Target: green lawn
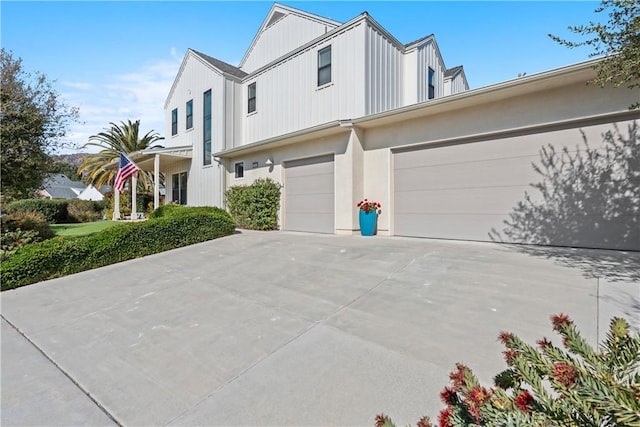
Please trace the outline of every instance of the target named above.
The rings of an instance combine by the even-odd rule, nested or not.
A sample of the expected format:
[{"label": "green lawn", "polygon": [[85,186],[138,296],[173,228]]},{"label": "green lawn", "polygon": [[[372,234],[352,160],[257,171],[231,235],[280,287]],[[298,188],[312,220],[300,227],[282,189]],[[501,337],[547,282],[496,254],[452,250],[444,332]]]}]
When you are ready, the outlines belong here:
[{"label": "green lawn", "polygon": [[51,227],[58,236],[80,236],[92,234],[117,224],[117,221],[96,221],[96,222],[65,224],[51,224]]}]

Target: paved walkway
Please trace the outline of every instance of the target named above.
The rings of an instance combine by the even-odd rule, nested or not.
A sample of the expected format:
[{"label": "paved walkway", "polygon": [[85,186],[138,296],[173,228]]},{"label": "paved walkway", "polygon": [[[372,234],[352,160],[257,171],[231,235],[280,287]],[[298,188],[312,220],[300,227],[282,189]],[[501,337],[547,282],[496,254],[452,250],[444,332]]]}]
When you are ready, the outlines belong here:
[{"label": "paved walkway", "polygon": [[2,331],[2,425],[348,425],[372,425],[376,413],[387,412],[399,425],[416,422],[424,413],[435,416],[442,406],[437,396],[457,360],[472,367],[486,385],[503,366],[497,335],[502,329],[514,332],[530,343],[543,336],[553,337],[548,316],[560,312],[569,313],[593,344],[604,335],[610,316],[620,314],[640,326],[640,255],[594,251],[540,251],[536,254],[492,244],[384,237],[330,236],[281,232],[244,232],[229,237],[1,293]]}]

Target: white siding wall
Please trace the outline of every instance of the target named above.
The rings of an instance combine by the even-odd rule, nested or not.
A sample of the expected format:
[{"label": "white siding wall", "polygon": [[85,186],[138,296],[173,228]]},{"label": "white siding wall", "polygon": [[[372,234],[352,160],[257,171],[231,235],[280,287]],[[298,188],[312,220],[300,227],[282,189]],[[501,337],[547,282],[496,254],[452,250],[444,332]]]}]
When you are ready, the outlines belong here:
[{"label": "white siding wall", "polygon": [[[304,51],[244,82],[241,103],[242,107],[243,129],[242,145],[307,128],[340,119],[347,119],[364,115],[364,53],[361,47],[364,36],[364,26],[361,22]],[[329,45],[332,47],[332,82],[320,88],[317,85],[317,51]],[[248,85],[256,81],[256,112],[248,115],[246,105]]]},{"label": "white siding wall", "polygon": [[464,81],[463,74],[461,73],[455,76],[451,81],[451,87],[450,94],[454,94],[462,92],[468,90],[468,88]]},{"label": "white siding wall", "polygon": [[[225,133],[224,107],[225,103],[224,91],[225,87],[225,78],[210,68],[194,54],[190,53],[187,61],[165,110],[166,135],[165,146],[170,147],[189,145],[193,146],[193,157],[189,168],[188,205],[209,205],[220,206],[222,202],[220,180],[222,173],[221,166],[214,161],[209,165],[203,166],[203,95],[208,89],[212,89],[212,152],[223,150]],[[186,131],[186,102],[193,98],[193,128]],[[171,137],[171,111],[178,107],[178,134]],[[184,168],[178,172],[188,170]]]},{"label": "white siding wall", "polygon": [[403,87],[403,63],[402,52],[386,37],[368,24],[365,35],[365,59],[366,65],[365,78],[366,114],[372,114],[400,107],[402,103]]},{"label": "white siding wall", "polygon": [[417,48],[417,72],[418,102],[422,102],[428,100],[428,68],[431,67],[435,72],[435,98],[443,96],[444,92],[443,82],[444,78],[444,66],[440,61],[433,43],[431,42]]},{"label": "white siding wall", "polygon": [[250,73],[285,54],[335,28],[336,27],[304,17],[293,14],[288,14],[277,21],[268,27],[259,35],[253,48],[242,66],[243,71]]},{"label": "white siding wall", "polygon": [[402,106],[412,105],[418,102],[417,68],[418,70],[417,59],[418,61],[417,48],[403,54],[403,93]]}]

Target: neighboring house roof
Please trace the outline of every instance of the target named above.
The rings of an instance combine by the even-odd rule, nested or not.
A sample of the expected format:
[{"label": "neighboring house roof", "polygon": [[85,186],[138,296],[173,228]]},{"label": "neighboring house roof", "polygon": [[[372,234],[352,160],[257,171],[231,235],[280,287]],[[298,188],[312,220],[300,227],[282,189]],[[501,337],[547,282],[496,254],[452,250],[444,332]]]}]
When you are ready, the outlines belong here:
[{"label": "neighboring house roof", "polygon": [[47,177],[43,183],[43,189],[51,198],[72,199],[79,197],[77,196],[87,187],[81,182],[77,181],[73,181],[63,174],[52,174]]},{"label": "neighboring house roof", "polygon": [[221,71],[239,78],[244,78],[248,74],[237,67],[215,58],[200,52],[193,49],[189,49],[199,56]]}]

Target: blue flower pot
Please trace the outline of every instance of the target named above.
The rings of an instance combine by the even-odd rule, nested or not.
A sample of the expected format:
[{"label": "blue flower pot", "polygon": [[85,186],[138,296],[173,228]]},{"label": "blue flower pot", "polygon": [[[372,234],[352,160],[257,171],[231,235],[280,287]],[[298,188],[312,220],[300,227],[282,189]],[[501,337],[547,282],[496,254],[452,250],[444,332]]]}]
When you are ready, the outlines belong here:
[{"label": "blue flower pot", "polygon": [[377,218],[378,214],[374,211],[370,211],[366,212],[360,209],[359,214],[359,223],[362,236],[372,236],[376,234],[377,224]]}]

